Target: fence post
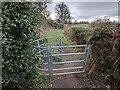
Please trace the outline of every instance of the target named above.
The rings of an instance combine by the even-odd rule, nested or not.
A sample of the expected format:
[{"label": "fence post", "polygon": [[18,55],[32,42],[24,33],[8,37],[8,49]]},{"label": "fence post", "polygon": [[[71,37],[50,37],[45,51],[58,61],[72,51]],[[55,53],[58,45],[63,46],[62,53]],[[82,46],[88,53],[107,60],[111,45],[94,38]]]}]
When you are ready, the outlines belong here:
[{"label": "fence post", "polygon": [[51,46],[47,46],[47,53],[48,65],[49,74],[50,80],[51,82],[51,79],[53,76],[52,63],[52,57],[51,50]]},{"label": "fence post", "polygon": [[[60,37],[60,46],[63,46],[62,45],[62,39]],[[60,47],[60,55],[62,52],[61,53],[62,49],[61,47]],[[61,55],[60,58],[61,60]]]},{"label": "fence post", "polygon": [[90,43],[87,47],[87,49],[85,61],[85,71],[87,71],[87,66],[88,60],[90,53],[91,46]]},{"label": "fence post", "polygon": [[85,47],[84,53],[85,51],[84,60],[84,71],[85,69],[85,65],[87,53],[87,47]]}]

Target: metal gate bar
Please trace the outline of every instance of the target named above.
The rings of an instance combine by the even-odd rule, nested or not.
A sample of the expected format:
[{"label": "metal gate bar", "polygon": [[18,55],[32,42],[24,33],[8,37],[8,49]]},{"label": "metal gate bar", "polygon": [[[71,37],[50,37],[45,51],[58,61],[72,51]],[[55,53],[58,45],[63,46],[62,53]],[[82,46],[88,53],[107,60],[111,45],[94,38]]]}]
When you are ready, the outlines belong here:
[{"label": "metal gate bar", "polygon": [[[60,73],[52,74],[55,76],[64,75],[73,74],[80,73],[84,73],[84,70],[80,71],[70,72],[64,73]],[[49,76],[49,74],[44,74],[47,76]]]},{"label": "metal gate bar", "polygon": [[[53,69],[53,71],[56,71],[65,70],[78,69],[82,69],[84,67],[82,66],[78,67],[75,67],[65,68]],[[40,69],[38,70],[44,71],[48,71],[48,69]]]},{"label": "metal gate bar", "polygon": [[[33,42],[38,42],[38,46],[35,46],[36,49],[39,49],[39,53],[42,53],[43,51],[47,51],[47,55],[43,55],[39,54],[40,57],[47,57],[48,61],[47,63],[43,63],[44,65],[48,65],[48,69],[39,69],[42,71],[48,72],[50,73],[44,75],[49,75],[51,77],[54,75],[63,75],[77,73],[81,73],[85,71],[86,71],[87,64],[90,52],[91,45],[86,45],[88,44],[82,45],[73,45],[66,46],[64,45],[63,47],[61,43],[63,42],[60,40],[60,44],[59,45],[61,46],[52,46],[50,45],[56,42],[46,43],[46,44],[44,43],[40,45],[39,42],[39,41],[44,40],[50,39],[48,38],[43,38],[41,39],[36,40]],[[84,59],[82,60],[76,60],[61,62],[53,62],[53,61],[52,57],[55,56],[61,56],[59,57],[64,56],[68,56],[70,55],[84,55]],[[53,69],[53,65],[63,64],[78,63],[82,63],[80,62],[84,62],[84,65],[83,66],[75,67],[61,68],[57,69]],[[82,47],[84,48],[84,52],[70,53],[61,53],[61,49],[64,48],[79,48],[77,47]],[[80,71],[70,72],[60,73],[53,73],[53,71],[66,70],[77,69],[79,68],[84,70]],[[51,52],[52,49],[59,49],[60,51],[59,53],[61,54],[52,54],[52,50]],[[45,45],[49,45],[50,46],[45,46]],[[42,49],[44,50],[41,50]]]},{"label": "metal gate bar", "polygon": [[[55,62],[51,63],[54,65],[59,64],[64,64],[73,63],[84,62],[84,60],[72,60],[74,61],[70,61],[60,62]],[[42,63],[45,64],[49,64],[47,63]]]}]

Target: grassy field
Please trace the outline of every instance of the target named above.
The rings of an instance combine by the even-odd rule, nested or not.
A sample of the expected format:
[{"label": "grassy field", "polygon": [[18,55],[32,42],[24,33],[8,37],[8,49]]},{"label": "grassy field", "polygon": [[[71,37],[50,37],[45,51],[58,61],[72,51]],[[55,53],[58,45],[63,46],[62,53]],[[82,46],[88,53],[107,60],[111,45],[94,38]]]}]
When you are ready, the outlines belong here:
[{"label": "grassy field", "polygon": [[[70,44],[69,41],[70,40],[67,40],[66,36],[63,35],[65,34],[63,34],[65,30],[59,29],[52,29],[52,30],[44,32],[43,35],[45,37],[52,37],[54,39],[49,39],[48,42],[56,42],[57,40],[57,38],[61,38],[62,42],[65,44]],[[86,28],[90,25],[88,24],[70,24],[72,25],[67,25],[68,28],[75,27],[81,27]]]},{"label": "grassy field", "polygon": [[63,34],[63,30],[61,29],[53,29],[55,30],[51,30],[44,33],[44,37],[53,37],[53,39],[49,39],[49,42],[54,42],[58,39],[56,38],[61,38],[62,42],[65,44],[69,44],[68,40],[67,40]]},{"label": "grassy field", "polygon": [[72,24],[67,26],[74,27],[79,27],[86,28],[90,25],[88,24]]},{"label": "grassy field", "polygon": [[[62,42],[67,45],[71,45],[70,44],[69,40],[67,40],[66,36],[63,34],[65,30],[64,28],[64,30],[60,29],[52,29],[52,30],[44,32],[43,35],[45,37],[52,37],[52,39],[48,39],[48,42],[58,42],[58,38],[61,38]],[[87,28],[88,26],[88,24],[75,24],[71,25],[67,25],[68,28],[75,27],[80,27]],[[53,48],[52,53],[56,54],[60,52],[56,49],[54,49]],[[56,61],[62,61],[64,60],[57,58],[59,57],[54,57]],[[74,52],[74,50],[70,48],[72,52],[73,50]]]}]

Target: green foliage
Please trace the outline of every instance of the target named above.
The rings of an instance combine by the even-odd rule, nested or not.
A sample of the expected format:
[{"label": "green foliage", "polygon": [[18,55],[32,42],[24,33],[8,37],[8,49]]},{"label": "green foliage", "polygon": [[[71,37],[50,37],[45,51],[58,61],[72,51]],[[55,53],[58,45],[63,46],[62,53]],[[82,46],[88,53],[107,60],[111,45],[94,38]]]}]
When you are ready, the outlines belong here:
[{"label": "green foliage", "polygon": [[56,27],[57,26],[56,30],[57,29],[63,29],[64,25],[61,23],[57,23]]},{"label": "green foliage", "polygon": [[49,22],[51,26],[55,28],[56,29],[63,29],[64,25],[61,23],[57,23],[53,20],[49,20],[51,21]]},{"label": "green foliage", "polygon": [[54,29],[50,31],[46,31],[44,34],[44,37],[53,37],[53,39],[49,39],[48,42],[58,42],[58,38],[62,38],[61,39],[64,44],[69,44],[69,43],[65,36],[64,35],[62,30],[60,29]]},{"label": "green foliage", "polygon": [[3,57],[4,59],[2,65],[2,83],[3,89],[11,90],[16,89],[23,89],[27,90],[27,89],[31,90],[35,89],[35,90],[42,87],[41,84],[43,80],[44,76],[41,76],[37,66],[38,64],[38,60],[36,56],[32,53],[33,48],[33,44],[29,43],[34,40],[35,36],[34,27],[36,24],[35,14],[32,7],[31,3],[23,2],[25,3],[11,2],[5,2],[3,3],[2,4],[2,23],[3,41],[2,45],[3,51]]},{"label": "green foliage", "polygon": [[[94,33],[90,41],[91,42],[93,46],[92,53],[92,57],[95,63],[96,62],[97,64],[96,69],[99,71],[102,76],[104,76],[105,79],[108,80],[111,85],[113,85],[112,87],[118,88],[119,84],[120,84],[120,76],[119,78],[120,72],[119,74],[120,70],[120,66],[119,64],[120,56],[119,49],[118,45],[120,45],[119,38],[118,40],[120,33],[117,31],[119,30],[116,24],[115,28],[114,25],[109,26],[105,25],[104,27],[99,27],[94,30]],[[112,79],[112,83],[111,81]],[[112,32],[114,33],[111,33]]]},{"label": "green foliage", "polygon": [[74,40],[76,44],[85,44],[86,42],[85,38],[84,38],[86,35],[86,29],[81,27],[74,27],[70,30],[72,30],[70,36],[69,36],[71,40],[72,38],[73,42]]},{"label": "green foliage", "polygon": [[[92,68],[93,63],[96,65],[96,69],[105,79],[109,81],[109,84],[113,85],[113,87],[118,88],[120,84],[120,63],[119,65],[120,61],[120,47],[119,49],[120,41],[120,28],[119,30],[118,25],[110,24],[111,25],[104,24],[106,25],[103,25],[99,27],[93,28],[93,30],[88,30],[83,28],[77,27],[79,28],[75,27],[68,31],[70,32],[67,36],[74,41],[74,44],[84,44],[88,43],[92,44],[92,51],[91,49],[92,53],[91,53],[92,55],[92,65],[90,65]],[[112,79],[112,83],[111,81]]]},{"label": "green foliage", "polygon": [[53,60],[56,62],[62,62],[65,61],[61,58],[59,57],[55,57],[54,55]]}]

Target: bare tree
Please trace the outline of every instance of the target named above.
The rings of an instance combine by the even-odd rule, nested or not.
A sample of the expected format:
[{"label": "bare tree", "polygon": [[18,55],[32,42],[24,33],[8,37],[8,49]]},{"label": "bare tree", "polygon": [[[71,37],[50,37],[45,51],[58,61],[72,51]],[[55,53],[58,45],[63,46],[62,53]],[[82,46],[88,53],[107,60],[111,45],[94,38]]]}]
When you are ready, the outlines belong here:
[{"label": "bare tree", "polygon": [[59,23],[64,23],[62,24],[67,23],[71,22],[71,18],[69,9],[67,5],[63,2],[58,4],[57,4],[55,8],[57,20]]}]

